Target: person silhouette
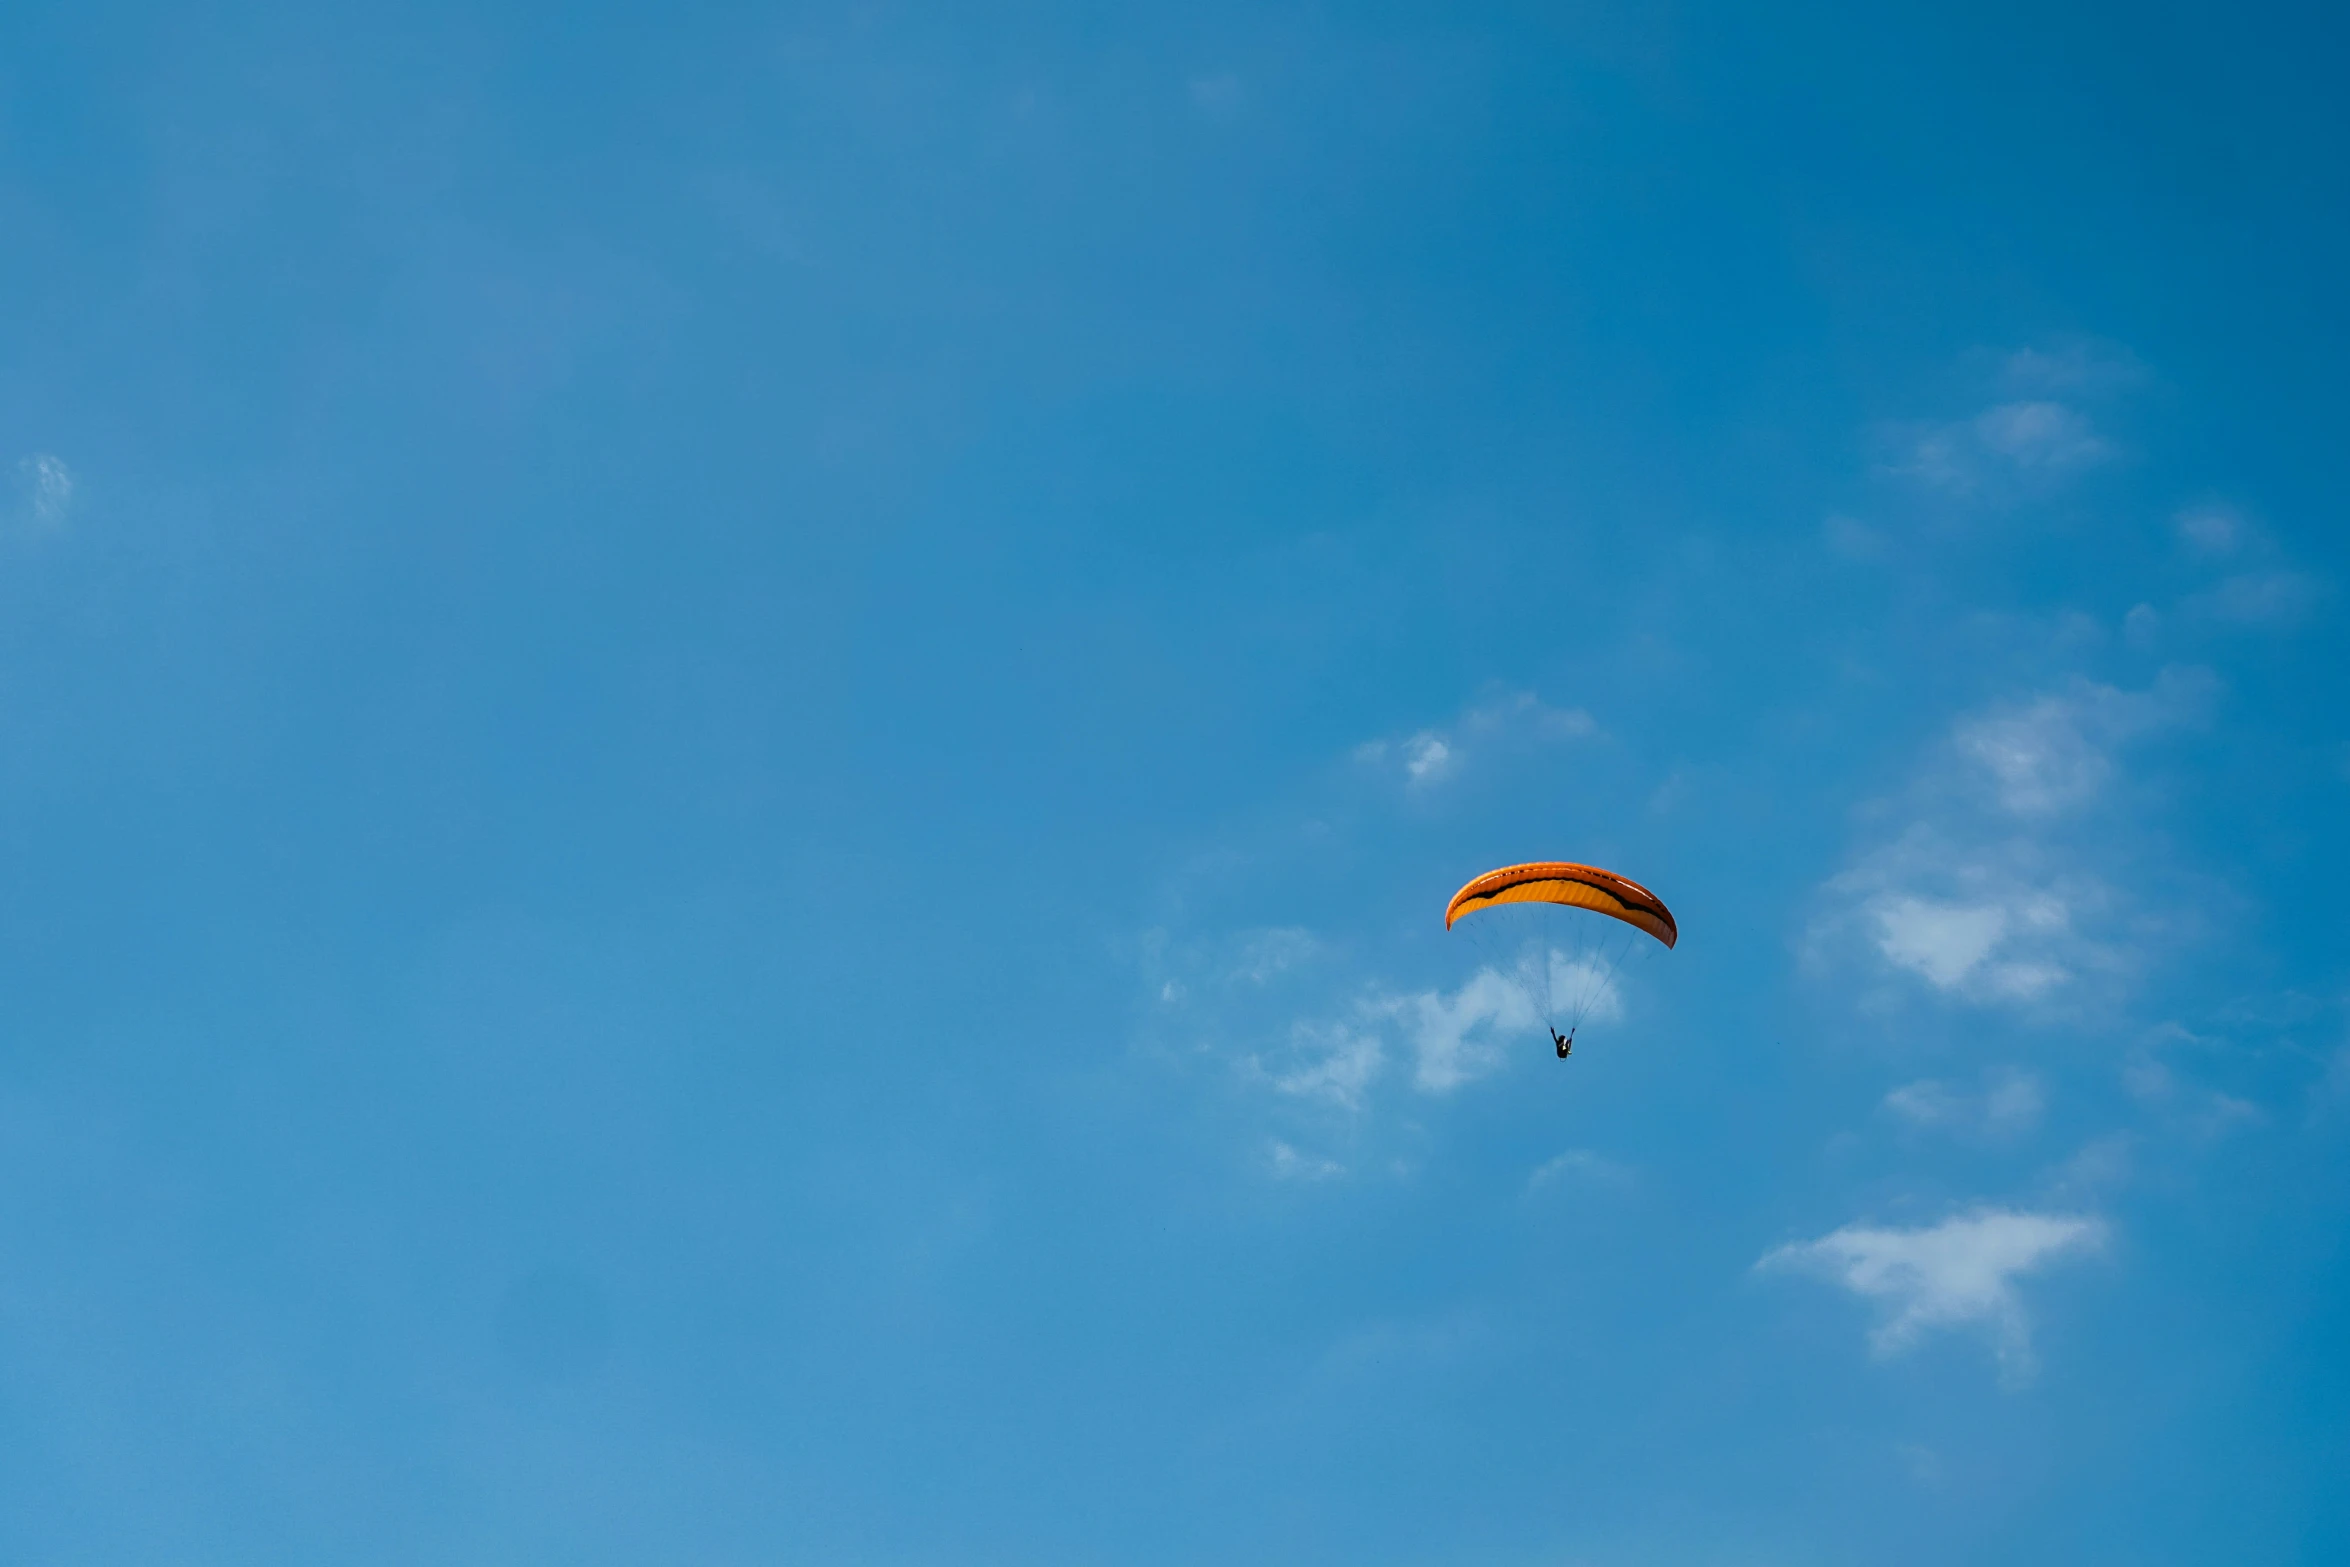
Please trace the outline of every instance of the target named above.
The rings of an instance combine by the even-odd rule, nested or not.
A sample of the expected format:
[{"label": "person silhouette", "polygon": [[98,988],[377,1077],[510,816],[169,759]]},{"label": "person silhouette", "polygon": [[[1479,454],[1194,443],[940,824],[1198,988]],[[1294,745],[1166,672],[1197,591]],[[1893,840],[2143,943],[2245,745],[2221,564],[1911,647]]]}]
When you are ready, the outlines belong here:
[{"label": "person silhouette", "polygon": [[1571,1026],[1565,1035],[1561,1036],[1554,1027],[1550,1027],[1558,1059],[1567,1059],[1571,1054],[1575,1029]]}]

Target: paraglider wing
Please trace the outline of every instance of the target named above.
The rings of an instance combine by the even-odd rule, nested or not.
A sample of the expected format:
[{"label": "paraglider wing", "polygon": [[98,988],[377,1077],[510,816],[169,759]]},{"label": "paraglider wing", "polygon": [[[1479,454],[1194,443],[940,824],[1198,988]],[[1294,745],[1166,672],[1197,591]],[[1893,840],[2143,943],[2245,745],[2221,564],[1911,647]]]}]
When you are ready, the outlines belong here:
[{"label": "paraglider wing", "polygon": [[1446,908],[1447,930],[1463,916],[1504,903],[1544,903],[1579,908],[1617,919],[1642,930],[1670,948],[1677,944],[1677,924],[1662,900],[1646,888],[1604,869],[1568,862],[1537,862],[1500,868],[1475,878],[1456,893]]}]

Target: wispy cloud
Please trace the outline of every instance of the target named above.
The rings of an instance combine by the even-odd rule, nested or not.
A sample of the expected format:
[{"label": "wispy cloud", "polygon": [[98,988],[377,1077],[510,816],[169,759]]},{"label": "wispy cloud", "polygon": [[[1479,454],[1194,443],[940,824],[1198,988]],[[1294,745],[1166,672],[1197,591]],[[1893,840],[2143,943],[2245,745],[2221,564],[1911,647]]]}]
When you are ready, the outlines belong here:
[{"label": "wispy cloud", "polygon": [[2247,521],[2235,507],[2219,502],[2205,502],[2181,509],[2173,518],[2173,526],[2181,541],[2193,552],[2206,556],[2225,556],[2235,553],[2247,537]]},{"label": "wispy cloud", "polygon": [[63,460],[51,454],[34,454],[20,460],[15,467],[19,496],[18,509],[26,526],[36,531],[52,531],[65,526],[77,491],[75,478]]},{"label": "wispy cloud", "polygon": [[2104,461],[2112,452],[2084,415],[2063,403],[2042,400],[2000,404],[1978,414],[1966,427],[1980,448],[2023,470],[2064,472]]},{"label": "wispy cloud", "polygon": [[2284,569],[2233,574],[2183,602],[2184,612],[2200,620],[2248,629],[2288,630],[2306,621],[2327,596],[2328,586],[2321,578],[2298,570]]},{"label": "wispy cloud", "polygon": [[1886,1314],[1870,1335],[1871,1350],[1880,1357],[1899,1354],[1932,1329],[1978,1328],[1990,1334],[2003,1382],[2015,1386],[2034,1373],[2029,1322],[2015,1281],[2060,1258],[2100,1248],[2107,1233],[2102,1221],[2090,1216],[1980,1208],[1930,1226],[1906,1229],[1850,1224],[1816,1240],[1779,1247],[1758,1260],[1758,1269],[1803,1271],[1821,1275],[1881,1307]]},{"label": "wispy cloud", "polygon": [[[1385,1123],[1375,1116],[1382,1094],[1442,1096],[1503,1069],[1514,1051],[1548,1053],[1537,996],[1573,997],[1582,1016],[1594,1021],[1619,1017],[1623,1009],[1608,971],[1543,947],[1529,947],[1518,963],[1480,966],[1459,988],[1400,992],[1369,977],[1349,977],[1326,942],[1300,927],[1268,927],[1179,947],[1162,930],[1146,933],[1139,953],[1154,993],[1152,1032],[1163,1060],[1216,1062],[1261,1094],[1291,1139],[1302,1133],[1342,1135],[1353,1143],[1377,1144]],[[1286,1177],[1304,1173],[1284,1163]]]},{"label": "wispy cloud", "polygon": [[1859,950],[1888,970],[1952,1000],[2046,1011],[2071,997],[2085,978],[2117,979],[2132,971],[2135,956],[2117,935],[2126,898],[2082,856],[2077,835],[2064,827],[2109,793],[2122,749],[2146,736],[2202,720],[2216,683],[2201,670],[2172,669],[2145,691],[2129,692],[2079,679],[2058,690],[1998,704],[1956,722],[1945,745],[1933,748],[1910,795],[1910,821],[1896,836],[1864,852],[1825,885],[1827,909],[1811,928],[1807,950],[1815,964],[1832,963],[1840,951]]},{"label": "wispy cloud", "polygon": [[1296,1097],[1320,1101],[1350,1112],[1361,1110],[1369,1087],[1383,1069],[1386,1054],[1378,1034],[1346,1024],[1301,1021],[1293,1025],[1287,1049],[1275,1060],[1256,1059],[1255,1066],[1277,1092]]},{"label": "wispy cloud", "polygon": [[1402,764],[1409,783],[1416,788],[1442,780],[1451,774],[1459,764],[1459,755],[1445,739],[1432,733],[1424,732],[1413,737],[1403,745]]},{"label": "wispy cloud", "polygon": [[1164,927],[1145,932],[1138,942],[1139,954],[1164,1003],[1175,1005],[1217,994],[1247,993],[1277,988],[1280,984],[1313,969],[1331,954],[1322,940],[1302,926],[1246,928],[1209,939],[1178,943]]},{"label": "wispy cloud", "polygon": [[2090,1201],[2126,1186],[2132,1178],[2139,1142],[2138,1135],[2127,1131],[2114,1131],[2097,1136],[2045,1174],[2040,1183],[2048,1199],[2072,1204]]},{"label": "wispy cloud", "polygon": [[1889,1091],[1882,1102],[1887,1111],[1915,1127],[2006,1136],[2023,1132],[2037,1124],[2045,1108],[2046,1094],[2039,1076],[2008,1066],[1987,1070],[1978,1089],[1953,1085],[1941,1079],[1920,1079]]},{"label": "wispy cloud", "polygon": [[1967,496],[2017,485],[2031,486],[2066,477],[2105,463],[2115,452],[2086,415],[2061,401],[2035,399],[1999,403],[1963,420],[1906,427],[1895,432],[1897,453],[1886,466],[1891,473],[1948,493]]},{"label": "wispy cloud", "polygon": [[1238,954],[1230,977],[1256,985],[1262,985],[1283,974],[1310,962],[1321,954],[1321,944],[1310,931],[1295,927],[1277,927],[1245,932],[1237,939]]},{"label": "wispy cloud", "polygon": [[1986,1006],[2043,1007],[2086,976],[2115,974],[2127,967],[2126,956],[2087,929],[2115,903],[2111,888],[2086,872],[2057,865],[2027,840],[1967,845],[1921,823],[1893,843],[1876,850],[1827,884],[1834,911],[1813,926],[1811,952],[1817,961],[1853,939],[1882,965],[1950,999]]},{"label": "wispy cloud", "polygon": [[2327,1059],[2325,1069],[2308,1091],[2307,1117],[2313,1124],[2326,1121],[2350,1108],[2350,1042],[2336,1047]]},{"label": "wispy cloud", "polygon": [[2274,535],[2235,504],[2208,499],[2182,509],[2173,517],[2173,527],[2188,556],[2208,568],[2232,567],[2228,575],[2185,597],[2176,608],[2186,623],[2215,629],[2289,631],[2309,619],[2330,595],[2331,585],[2323,578],[2292,565]]},{"label": "wispy cloud", "polygon": [[2006,355],[2000,366],[1999,380],[2008,390],[2029,395],[2094,395],[2122,391],[2138,385],[2148,377],[2145,367],[2135,356],[2114,345],[2081,340],[2053,345],[2021,348]]},{"label": "wispy cloud", "polygon": [[1633,1178],[1631,1170],[1620,1163],[1588,1149],[1575,1148],[1564,1151],[1543,1163],[1529,1174],[1525,1188],[1528,1195],[1553,1187],[1577,1183],[1616,1186],[1629,1185]]},{"label": "wispy cloud", "polygon": [[1878,559],[1886,553],[1886,541],[1882,531],[1855,518],[1841,514],[1831,514],[1822,523],[1822,539],[1832,552],[1849,560],[1862,561]]},{"label": "wispy cloud", "polygon": [[2145,368],[2131,355],[2112,345],[2075,341],[2020,349],[1978,361],[1985,403],[1961,418],[1886,424],[1879,433],[1886,450],[1878,470],[1954,498],[2003,502],[2043,495],[2070,479],[2114,460],[2120,453],[2089,412],[2146,380]]},{"label": "wispy cloud", "polygon": [[2162,1117],[2174,1129],[2194,1141],[2208,1141],[2264,1119],[2262,1111],[2250,1101],[2194,1081],[2146,1049],[2139,1050],[2122,1065],[2123,1088],[2144,1107]]},{"label": "wispy cloud", "polygon": [[2208,707],[2214,683],[2206,671],[2169,669],[2146,691],[2133,693],[2079,679],[2062,690],[2003,705],[1957,724],[1953,738],[1958,752],[1993,782],[2001,807],[2018,816],[2045,817],[2090,803],[2111,776],[2115,748],[2146,734],[2198,719]]},{"label": "wispy cloud", "polygon": [[1597,723],[1581,708],[1555,708],[1530,693],[1520,692],[1497,697],[1471,706],[1449,725],[1420,730],[1400,739],[1376,739],[1356,747],[1352,755],[1358,764],[1398,776],[1408,791],[1423,792],[1460,774],[1474,757],[1589,738],[1597,733]]},{"label": "wispy cloud", "polygon": [[1275,1139],[1268,1145],[1267,1160],[1270,1171],[1276,1179],[1311,1182],[1325,1181],[1346,1174],[1346,1166],[1336,1161],[1304,1153],[1286,1141]]},{"label": "wispy cloud", "polygon": [[[1499,1069],[1509,1046],[1542,1029],[1543,1020],[1531,997],[1536,993],[1586,998],[1581,1015],[1592,1021],[1613,1021],[1622,1015],[1621,998],[1610,974],[1598,966],[1546,950],[1528,954],[1515,973],[1483,967],[1455,992],[1432,990],[1371,1003],[1376,1011],[1399,1018],[1415,1055],[1414,1087],[1438,1095]],[[1541,971],[1547,965],[1547,984]]]},{"label": "wispy cloud", "polygon": [[1429,991],[1387,1002],[1384,1007],[1401,1018],[1416,1057],[1414,1085],[1425,1092],[1442,1093],[1496,1070],[1504,1059],[1501,1035],[1530,1033],[1539,1023],[1534,1007],[1520,986],[1491,969],[1482,969],[1454,993]]}]

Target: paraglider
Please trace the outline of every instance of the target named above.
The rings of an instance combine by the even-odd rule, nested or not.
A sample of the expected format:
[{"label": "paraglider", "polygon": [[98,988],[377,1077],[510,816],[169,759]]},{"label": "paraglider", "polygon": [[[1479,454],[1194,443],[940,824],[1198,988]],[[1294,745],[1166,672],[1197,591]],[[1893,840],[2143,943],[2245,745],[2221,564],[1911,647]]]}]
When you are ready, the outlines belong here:
[{"label": "paraglider", "polygon": [[1537,950],[1513,958],[1496,947],[1513,934],[1490,917],[1470,926],[1494,961],[1494,971],[1515,983],[1543,1019],[1561,1061],[1571,1056],[1576,1031],[1596,1006],[1610,1016],[1616,1004],[1616,975],[1635,950],[1649,950],[1640,937],[1652,938],[1668,950],[1677,944],[1678,924],[1662,900],[1637,882],[1600,868],[1571,862],[1533,862],[1499,868],[1472,879],[1447,903],[1446,928],[1473,914],[1515,904],[1537,918]]}]

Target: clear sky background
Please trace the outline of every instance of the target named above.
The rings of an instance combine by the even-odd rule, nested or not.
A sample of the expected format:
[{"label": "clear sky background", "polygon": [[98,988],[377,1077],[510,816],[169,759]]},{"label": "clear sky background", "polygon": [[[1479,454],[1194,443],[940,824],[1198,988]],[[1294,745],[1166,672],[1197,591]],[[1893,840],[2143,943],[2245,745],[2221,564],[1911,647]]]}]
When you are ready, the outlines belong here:
[{"label": "clear sky background", "polygon": [[[2218,5],[171,7],[20,0],[0,12],[0,1559],[27,1564],[2325,1563],[2350,1558],[2350,563],[2342,471],[2350,409],[2350,43],[2338,8]],[[1589,858],[1655,886],[1683,924],[1568,1061],[1492,1006],[1442,902],[1490,864]]]}]

